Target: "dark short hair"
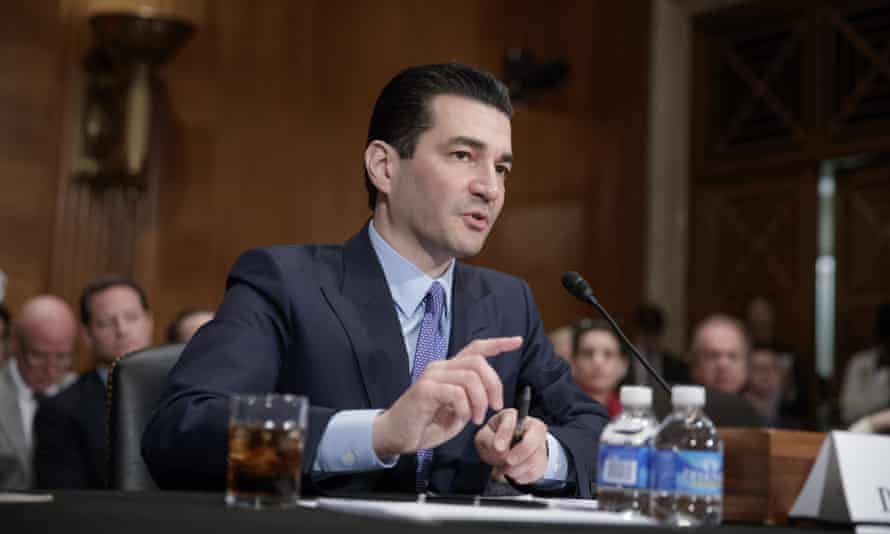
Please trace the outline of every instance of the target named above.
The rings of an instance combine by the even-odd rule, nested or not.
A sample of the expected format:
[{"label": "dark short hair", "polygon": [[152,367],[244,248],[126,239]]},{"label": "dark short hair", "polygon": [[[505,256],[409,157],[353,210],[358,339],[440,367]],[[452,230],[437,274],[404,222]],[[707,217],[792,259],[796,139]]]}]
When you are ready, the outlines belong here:
[{"label": "dark short hair", "polygon": [[875,326],[875,333],[878,343],[890,344],[890,300],[881,304],[877,310]]},{"label": "dark short hair", "polygon": [[[491,74],[457,62],[425,65],[411,67],[399,72],[382,90],[376,101],[370,121],[366,147],[374,140],[381,140],[394,147],[401,158],[412,158],[419,136],[433,126],[429,104],[433,97],[446,94],[467,97],[492,106],[511,118],[513,111],[507,87]],[[365,183],[369,197],[369,208],[374,210],[378,193],[365,168]]]},{"label": "dark short hair", "polygon": [[573,347],[572,358],[574,358],[579,348],[579,342],[582,337],[589,332],[594,331],[601,331],[609,333],[615,338],[618,343],[620,353],[625,355],[625,348],[620,338],[615,332],[609,323],[604,320],[584,317],[574,323],[572,327],[573,333]]},{"label": "dark short hair", "polygon": [[148,311],[149,307],[148,301],[144,290],[134,280],[127,276],[120,274],[108,274],[95,279],[85,286],[80,298],[80,314],[82,323],[88,326],[91,319],[90,300],[97,294],[113,287],[122,286],[128,287],[135,291],[139,297],[143,310]]},{"label": "dark short hair", "polygon": [[0,303],[0,320],[4,323],[5,327],[0,339],[3,339],[9,337],[11,329],[11,315],[8,309],[3,303]]},{"label": "dark short hair", "polygon": [[200,313],[213,313],[212,311],[206,308],[194,307],[189,307],[180,311],[167,327],[166,336],[168,343],[181,343],[180,332],[181,323],[193,315]]},{"label": "dark short hair", "polygon": [[648,304],[640,307],[635,314],[635,323],[640,331],[650,334],[659,334],[664,331],[665,323],[664,315],[660,307],[652,304]]}]

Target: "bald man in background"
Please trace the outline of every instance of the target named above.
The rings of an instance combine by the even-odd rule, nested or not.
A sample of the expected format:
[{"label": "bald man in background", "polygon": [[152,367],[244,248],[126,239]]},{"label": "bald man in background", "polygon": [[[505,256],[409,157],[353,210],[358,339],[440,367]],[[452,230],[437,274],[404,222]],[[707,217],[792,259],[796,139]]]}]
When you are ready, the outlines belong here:
[{"label": "bald man in background", "polygon": [[27,301],[13,324],[10,346],[11,359],[0,370],[0,489],[25,489],[33,486],[33,423],[39,397],[56,395],[69,372],[78,330],[76,319],[70,307],[60,298],[50,295],[41,295]]},{"label": "bald man in background", "polygon": [[695,330],[690,350],[691,376],[698,383],[731,394],[740,394],[747,382],[750,345],[747,334],[742,323],[735,318],[725,315],[714,315],[705,319]]}]

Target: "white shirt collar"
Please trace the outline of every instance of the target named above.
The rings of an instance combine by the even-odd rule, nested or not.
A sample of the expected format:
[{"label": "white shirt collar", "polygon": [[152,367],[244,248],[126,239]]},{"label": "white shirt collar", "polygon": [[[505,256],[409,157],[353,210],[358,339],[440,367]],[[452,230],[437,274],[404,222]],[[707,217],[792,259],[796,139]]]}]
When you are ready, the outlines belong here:
[{"label": "white shirt collar", "polygon": [[16,388],[17,397],[21,399],[30,400],[33,398],[33,391],[27,384],[21,374],[17,364],[17,356],[10,358],[8,365],[10,369],[10,373]]}]

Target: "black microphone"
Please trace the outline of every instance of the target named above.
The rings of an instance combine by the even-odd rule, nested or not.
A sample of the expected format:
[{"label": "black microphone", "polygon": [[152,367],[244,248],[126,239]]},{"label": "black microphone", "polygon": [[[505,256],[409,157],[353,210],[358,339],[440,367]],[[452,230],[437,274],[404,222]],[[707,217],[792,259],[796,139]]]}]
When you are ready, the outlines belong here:
[{"label": "black microphone", "polygon": [[578,273],[573,271],[568,271],[563,274],[562,279],[563,286],[574,296],[580,300],[593,305],[606,319],[623,342],[630,348],[632,353],[664,390],[670,395],[670,387],[667,383],[650,364],[647,359],[642,356],[638,350],[628,339],[611,316],[597,300],[594,296],[591,288],[587,281]]}]

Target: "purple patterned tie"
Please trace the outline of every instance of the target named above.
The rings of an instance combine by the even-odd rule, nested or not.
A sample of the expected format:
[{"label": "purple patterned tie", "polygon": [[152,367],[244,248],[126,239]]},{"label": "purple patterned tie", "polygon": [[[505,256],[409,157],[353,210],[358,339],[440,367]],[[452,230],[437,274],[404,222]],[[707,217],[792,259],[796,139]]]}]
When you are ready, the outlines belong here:
[{"label": "purple patterned tie", "polygon": [[[436,281],[431,286],[424,299],[425,309],[417,341],[411,377],[412,384],[416,381],[430,362],[447,357],[448,344],[447,333],[440,330],[442,315],[444,311],[445,299],[445,291],[441,284]],[[416,488],[418,492],[425,491],[428,482],[433,453],[433,449],[419,449],[417,455]]]}]

